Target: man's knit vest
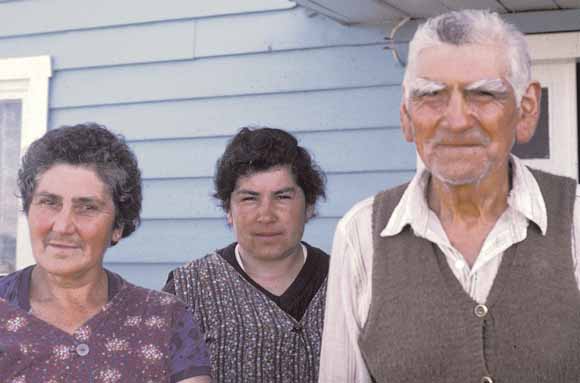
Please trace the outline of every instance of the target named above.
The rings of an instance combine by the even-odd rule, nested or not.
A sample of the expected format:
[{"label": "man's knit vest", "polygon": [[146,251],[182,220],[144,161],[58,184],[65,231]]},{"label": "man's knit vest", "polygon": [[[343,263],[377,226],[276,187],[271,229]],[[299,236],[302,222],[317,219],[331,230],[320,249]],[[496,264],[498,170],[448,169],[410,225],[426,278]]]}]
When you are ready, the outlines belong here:
[{"label": "man's knit vest", "polygon": [[410,382],[465,383],[474,382],[519,383],[527,382],[558,383],[580,382],[580,295],[571,254],[571,233],[576,185],[573,180],[533,170],[545,201],[548,215],[547,233],[544,237],[538,227],[530,222],[525,240],[510,247],[505,253],[485,305],[478,305],[463,289],[435,244],[415,236],[408,225],[396,236],[384,237],[380,235],[405,189],[405,185],[376,195],[373,209],[373,234],[374,246],[371,307],[359,342],[368,368],[376,382]]},{"label": "man's knit vest", "polygon": [[[178,268],[174,273],[176,295],[192,307],[194,317],[200,325],[210,352],[212,367],[212,381],[218,383],[315,383],[317,379],[321,338],[323,326],[326,280],[322,285],[310,303],[301,320],[297,321],[246,280],[226,261],[217,252]],[[309,246],[309,252],[315,249]]]}]

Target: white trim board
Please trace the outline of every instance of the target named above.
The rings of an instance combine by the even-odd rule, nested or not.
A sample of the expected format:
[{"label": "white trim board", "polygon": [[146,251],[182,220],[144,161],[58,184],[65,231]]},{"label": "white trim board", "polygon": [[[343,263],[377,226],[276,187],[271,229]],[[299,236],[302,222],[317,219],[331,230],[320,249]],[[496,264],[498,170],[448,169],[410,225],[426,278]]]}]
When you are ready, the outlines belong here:
[{"label": "white trim board", "polygon": [[[22,103],[22,108],[20,156],[24,154],[30,144],[45,133],[47,129],[48,111],[48,98],[49,80],[52,74],[51,60],[49,56],[38,56],[36,57],[0,59],[0,99],[20,99]],[[34,263],[26,218],[21,209],[18,216],[16,254],[16,268],[20,269]]]},{"label": "white trim board", "polygon": [[550,61],[572,59],[580,58],[580,32],[571,32],[567,33],[539,34],[526,36],[532,61],[534,62],[543,61]]}]

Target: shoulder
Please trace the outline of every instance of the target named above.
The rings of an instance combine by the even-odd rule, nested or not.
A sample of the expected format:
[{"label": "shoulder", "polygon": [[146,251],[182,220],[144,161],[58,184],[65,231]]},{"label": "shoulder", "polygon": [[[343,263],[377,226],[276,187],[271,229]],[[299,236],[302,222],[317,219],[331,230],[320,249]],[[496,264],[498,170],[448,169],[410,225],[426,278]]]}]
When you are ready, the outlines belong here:
[{"label": "shoulder", "polygon": [[328,253],[321,249],[313,246],[303,241],[302,243],[304,244],[307,250],[308,258],[313,260],[312,264],[318,269],[326,273],[327,273],[330,261],[330,257]]},{"label": "shoulder", "polygon": [[315,247],[304,241],[302,241],[302,242],[305,246],[308,252],[308,256],[312,255],[316,257],[329,257],[329,254],[327,253],[323,250],[319,248]]},{"label": "shoulder", "polygon": [[373,210],[376,203],[380,203],[385,200],[392,200],[398,202],[409,186],[409,183],[404,183],[381,191],[374,195],[358,202],[339,220],[337,227],[337,232],[341,231],[345,233],[360,229],[362,227],[365,231],[371,223]]},{"label": "shoulder", "polygon": [[20,277],[22,272],[21,271],[17,271],[2,277],[0,277],[0,298],[6,299],[9,292],[13,290],[19,282]]},{"label": "shoulder", "polygon": [[346,230],[353,226],[357,224],[371,219],[373,206],[374,202],[376,196],[371,196],[357,203],[350,209],[347,212],[338,222],[338,226]]},{"label": "shoulder", "polygon": [[9,302],[18,304],[17,300],[21,289],[26,288],[26,282],[24,279],[28,276],[33,266],[31,266],[26,268],[12,273],[2,277],[0,277],[0,298],[1,298]]},{"label": "shoulder", "polygon": [[177,273],[190,272],[205,269],[214,265],[222,262],[222,257],[218,254],[219,250],[217,250],[202,257],[197,259],[192,260],[178,267],[172,271],[173,275]]},{"label": "shoulder", "polygon": [[182,293],[187,289],[194,288],[195,284],[190,283],[193,281],[207,280],[208,276],[213,274],[217,270],[221,268],[226,262],[220,253],[232,247],[232,245],[225,248],[217,250],[197,259],[195,259],[172,270],[169,274],[163,290],[172,294],[175,294],[179,296],[183,299]]},{"label": "shoulder", "polygon": [[565,183],[572,184],[576,185],[578,183],[575,180],[569,177],[559,175],[547,172],[542,170],[529,167],[524,168],[529,171],[533,177],[538,183],[557,184],[561,184]]}]

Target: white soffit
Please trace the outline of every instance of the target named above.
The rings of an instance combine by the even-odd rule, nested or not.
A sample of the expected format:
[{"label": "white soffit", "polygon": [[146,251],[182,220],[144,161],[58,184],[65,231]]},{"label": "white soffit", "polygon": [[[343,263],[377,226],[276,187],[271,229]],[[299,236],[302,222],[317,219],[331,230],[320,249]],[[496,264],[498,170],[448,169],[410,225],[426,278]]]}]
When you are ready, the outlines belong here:
[{"label": "white soffit", "polygon": [[580,0],[441,0],[305,0],[296,0],[297,3],[316,12],[323,14],[341,23],[350,25],[357,24],[385,24],[392,27],[405,18],[425,18],[451,10],[470,9],[488,9],[501,13],[523,12],[528,11],[568,9],[573,8],[580,8]]},{"label": "white soffit", "polygon": [[379,0],[357,0],[356,3],[351,0],[297,0],[296,2],[301,5],[312,10],[325,15],[343,24],[358,24],[362,23],[367,24],[387,24],[395,22],[408,16],[407,14]]},{"label": "white soffit", "polygon": [[535,10],[556,10],[560,8],[551,0],[502,0],[502,2],[507,9],[512,12],[528,11]]},{"label": "white soffit", "polygon": [[554,0],[557,5],[558,5],[562,8],[580,8],[580,0]]}]

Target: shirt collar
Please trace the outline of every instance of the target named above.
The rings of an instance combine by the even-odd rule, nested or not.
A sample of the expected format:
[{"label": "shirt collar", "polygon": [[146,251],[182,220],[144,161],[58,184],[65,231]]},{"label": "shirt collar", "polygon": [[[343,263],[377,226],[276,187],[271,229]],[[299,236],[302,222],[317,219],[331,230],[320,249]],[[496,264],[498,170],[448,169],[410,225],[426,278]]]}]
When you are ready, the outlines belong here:
[{"label": "shirt collar", "polygon": [[[401,232],[406,225],[410,225],[415,233],[426,233],[429,215],[429,209],[426,198],[426,192],[429,181],[430,173],[424,168],[418,170],[405,191],[401,199],[395,208],[387,224],[381,233],[381,237],[392,236]],[[517,156],[511,155],[510,160],[512,167],[512,188],[508,197],[508,207],[520,213],[539,227],[544,236],[547,230],[547,215],[545,203],[539,186],[531,172]]]}]

